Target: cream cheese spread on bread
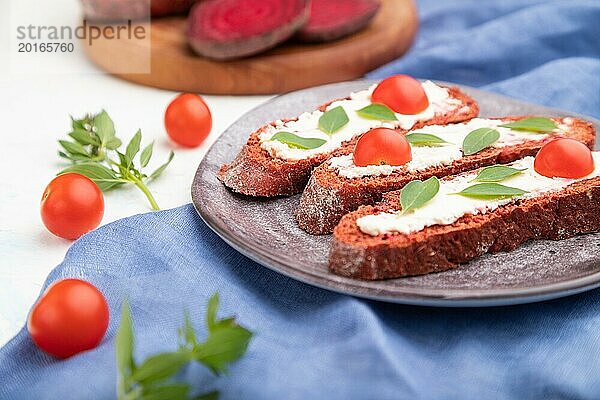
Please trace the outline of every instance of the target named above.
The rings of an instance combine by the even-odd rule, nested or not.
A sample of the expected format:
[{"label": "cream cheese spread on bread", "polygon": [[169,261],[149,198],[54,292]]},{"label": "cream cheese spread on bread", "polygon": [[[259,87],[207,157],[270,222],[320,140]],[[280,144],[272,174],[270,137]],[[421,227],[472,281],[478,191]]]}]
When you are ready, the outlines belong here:
[{"label": "cream cheese spread on bread", "polygon": [[592,152],[595,168],[591,174],[579,179],[549,178],[539,174],[534,169],[534,157],[527,157],[507,165],[514,168],[526,170],[519,174],[502,181],[503,185],[518,188],[528,192],[523,195],[509,198],[491,199],[467,197],[455,194],[469,186],[473,185],[473,179],[477,176],[477,172],[463,174],[449,180],[441,180],[439,191],[436,196],[423,206],[405,214],[392,212],[367,215],[357,219],[356,224],[362,232],[374,236],[389,233],[395,233],[408,234],[420,231],[427,227],[437,225],[449,225],[466,215],[486,214],[504,205],[509,204],[519,199],[533,198],[549,192],[561,190],[578,181],[589,179],[600,176],[600,152]]},{"label": "cream cheese spread on bread", "polygon": [[[461,101],[450,96],[448,90],[430,81],[426,81],[422,84],[429,101],[429,106],[423,112],[413,115],[394,113],[398,121],[383,121],[364,118],[358,115],[357,111],[371,104],[371,95],[377,85],[372,85],[369,89],[352,93],[348,99],[333,101],[325,110],[330,110],[339,106],[343,107],[348,117],[349,121],[346,125],[332,135],[322,132],[318,126],[320,117],[324,114],[320,110],[304,113],[295,120],[286,122],[277,121],[262,132],[260,136],[261,146],[273,157],[288,160],[299,160],[309,158],[316,155],[331,152],[341,147],[343,143],[374,128],[380,127],[410,129],[419,121],[432,119],[436,114],[442,114],[463,106]],[[282,142],[275,140],[270,140],[272,136],[279,132],[289,132],[304,138],[316,138],[326,140],[324,144],[317,148],[311,149],[302,149],[292,148]]]},{"label": "cream cheese spread on bread", "polygon": [[[520,144],[529,141],[536,141],[546,139],[549,134],[514,130],[498,126],[506,123],[498,119],[475,118],[467,122],[456,124],[426,126],[414,131],[416,132],[432,134],[448,142],[438,146],[411,146],[412,160],[408,164],[399,166],[381,165],[357,166],[353,164],[353,154],[330,158],[329,166],[337,171],[338,175],[349,179],[370,176],[387,176],[397,171],[420,171],[428,168],[449,165],[463,157],[462,144],[465,138],[471,131],[481,128],[494,128],[500,133],[500,139],[491,146],[498,148]],[[559,125],[553,134],[560,135],[569,129],[570,118],[565,118],[562,124]]]}]

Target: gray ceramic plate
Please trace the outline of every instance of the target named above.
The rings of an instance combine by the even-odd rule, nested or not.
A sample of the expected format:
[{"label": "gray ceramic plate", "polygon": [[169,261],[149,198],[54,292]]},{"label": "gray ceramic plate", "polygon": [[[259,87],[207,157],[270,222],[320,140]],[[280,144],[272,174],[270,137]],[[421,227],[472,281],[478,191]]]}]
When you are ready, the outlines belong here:
[{"label": "gray ceramic plate", "polygon": [[[266,267],[306,283],[339,292],[362,297],[406,304],[448,306],[485,306],[524,303],[570,295],[600,286],[600,234],[592,234],[561,241],[540,241],[527,243],[513,252],[487,255],[450,271],[422,276],[371,282],[348,279],[329,273],[327,263],[330,236],[312,236],[299,229],[292,216],[300,196],[272,199],[255,199],[232,194],[215,178],[219,166],[232,160],[244,144],[249,134],[266,122],[285,117],[292,117],[328,101],[368,87],[371,81],[353,81],[307,89],[280,96],[252,110],[228,128],[210,150],[199,166],[192,187],[192,198],[198,213],[211,228],[235,249]],[[467,87],[460,87],[479,102],[482,116],[525,115],[531,114],[563,116],[572,114],[518,101]],[[600,129],[600,121],[594,120],[596,129]]]}]

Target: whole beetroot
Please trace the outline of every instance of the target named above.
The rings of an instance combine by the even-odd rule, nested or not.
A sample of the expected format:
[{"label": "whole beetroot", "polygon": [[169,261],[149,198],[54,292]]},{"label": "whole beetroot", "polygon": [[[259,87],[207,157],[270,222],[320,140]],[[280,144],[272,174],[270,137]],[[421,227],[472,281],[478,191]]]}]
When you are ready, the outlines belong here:
[{"label": "whole beetroot", "polygon": [[106,22],[147,19],[151,16],[156,17],[186,13],[197,0],[82,0],[83,7],[86,18],[93,21]]},{"label": "whole beetroot", "polygon": [[308,21],[297,34],[297,39],[306,42],[325,42],[335,40],[351,34],[357,32],[367,26],[377,13],[380,7],[380,0],[312,0],[310,17]]},{"label": "whole beetroot", "polygon": [[193,50],[200,55],[210,58],[224,60],[248,56],[262,52],[275,46],[287,40],[304,25],[308,18],[310,9],[309,4],[311,0],[205,0],[195,5],[190,12],[187,34],[189,43]]},{"label": "whole beetroot", "polygon": [[152,17],[157,17],[170,15],[181,14],[187,13],[196,2],[201,0],[151,0],[151,13]]}]

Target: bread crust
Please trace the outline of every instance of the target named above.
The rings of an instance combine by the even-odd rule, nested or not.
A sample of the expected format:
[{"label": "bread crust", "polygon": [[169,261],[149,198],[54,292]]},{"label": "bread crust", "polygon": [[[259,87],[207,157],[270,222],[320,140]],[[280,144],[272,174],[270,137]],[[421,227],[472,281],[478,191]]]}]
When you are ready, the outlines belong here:
[{"label": "bread crust", "polygon": [[[308,181],[313,168],[318,166],[330,157],[347,153],[353,149],[359,136],[343,143],[341,147],[334,152],[317,155],[312,158],[294,161],[289,161],[271,157],[269,153],[260,146],[260,134],[269,127],[266,125],[253,132],[245,145],[232,163],[223,165],[218,172],[218,179],[232,191],[246,195],[260,197],[288,196],[302,192]],[[465,121],[478,116],[479,108],[475,100],[464,93],[457,87],[448,88],[450,96],[459,100],[463,105],[452,111],[442,114],[437,114],[430,120],[418,122],[412,129],[417,129],[427,125],[434,125]],[[321,106],[319,110],[323,111],[336,99]],[[401,132],[405,130],[397,129]]]},{"label": "bread crust", "polygon": [[436,225],[408,235],[400,234],[387,234],[374,237],[363,233],[356,224],[356,220],[362,216],[399,209],[399,191],[387,193],[382,202],[374,206],[364,206],[342,218],[334,230],[328,265],[332,272],[348,277],[367,280],[385,279],[424,274],[452,269],[483,254],[513,250],[528,240],[543,239],[559,240],[586,233],[600,231],[600,176],[575,183],[560,191],[529,199],[520,200],[483,215],[466,215],[450,225]]},{"label": "bread crust", "polygon": [[[298,225],[304,230],[313,235],[330,234],[343,215],[355,210],[362,205],[374,204],[381,200],[383,193],[400,189],[409,182],[416,179],[423,180],[432,176],[443,177],[495,164],[512,162],[526,156],[535,155],[544,144],[553,139],[553,136],[543,140],[538,140],[501,148],[489,148],[476,154],[464,157],[448,166],[432,167],[422,171],[408,173],[404,172],[394,173],[388,176],[374,176],[350,179],[338,175],[336,171],[324,163],[315,169],[303,193],[298,207],[295,214]],[[593,148],[595,140],[595,131],[592,124],[580,119],[573,118],[572,128],[565,136],[570,137],[585,143],[588,147]],[[507,117],[497,118],[509,122],[527,117]],[[563,123],[564,118],[553,118],[556,123]]]}]

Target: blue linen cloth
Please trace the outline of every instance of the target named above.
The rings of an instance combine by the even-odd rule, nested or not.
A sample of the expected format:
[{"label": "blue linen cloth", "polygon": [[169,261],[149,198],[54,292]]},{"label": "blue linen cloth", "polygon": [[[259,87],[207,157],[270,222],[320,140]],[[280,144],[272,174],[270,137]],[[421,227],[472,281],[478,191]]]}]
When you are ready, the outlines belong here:
[{"label": "blue linen cloth", "polygon": [[[230,375],[216,378],[199,365],[190,366],[181,375],[201,393],[217,388],[226,399],[600,399],[600,290],[544,303],[487,309],[443,309],[402,306],[358,299],[314,288],[267,270],[231,249],[199,219],[190,204],[176,209],[131,217],[111,224],[85,236],[74,244],[63,261],[49,276],[46,285],[63,277],[79,277],[96,284],[109,300],[111,317],[108,333],[98,348],[60,362],[36,349],[25,329],[0,350],[0,399],[115,399],[114,337],[121,303],[128,296],[133,308],[137,358],[175,348],[176,328],[182,324],[184,310],[189,310],[198,329],[202,330],[204,307],[211,293],[221,292],[222,315],[237,314],[240,322],[256,332],[247,355],[231,368]],[[600,117],[600,3],[596,1],[464,1],[421,1],[422,28],[415,48],[404,58],[371,73],[370,78],[402,73],[472,85],[534,102]]]}]

